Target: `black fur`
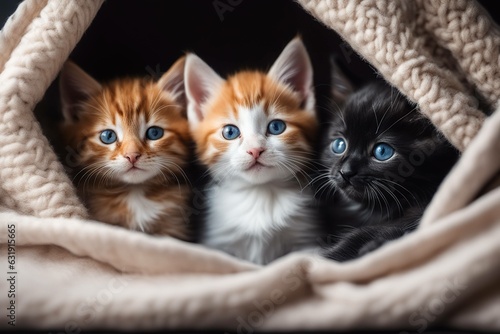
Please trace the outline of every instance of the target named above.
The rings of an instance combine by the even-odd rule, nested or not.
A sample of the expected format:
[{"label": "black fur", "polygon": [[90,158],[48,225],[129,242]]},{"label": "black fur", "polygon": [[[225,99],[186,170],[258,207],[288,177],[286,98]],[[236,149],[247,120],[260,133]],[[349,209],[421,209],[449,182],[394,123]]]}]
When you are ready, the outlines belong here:
[{"label": "black fur", "polygon": [[[321,162],[325,169],[318,179],[318,193],[322,195],[331,234],[334,238],[325,248],[324,256],[339,261],[354,259],[377,248],[386,242],[400,237],[416,228],[423,212],[443,179],[457,160],[459,152],[449,144],[425,116],[420,113],[416,105],[410,102],[396,89],[383,82],[374,82],[350,95],[343,106],[332,111],[333,115],[327,136],[323,140]],[[389,144],[396,152],[393,157],[385,161],[377,161],[373,155],[373,148],[376,143]],[[336,138],[343,138],[347,143],[347,150],[340,155],[334,153],[331,148],[331,143]]]}]

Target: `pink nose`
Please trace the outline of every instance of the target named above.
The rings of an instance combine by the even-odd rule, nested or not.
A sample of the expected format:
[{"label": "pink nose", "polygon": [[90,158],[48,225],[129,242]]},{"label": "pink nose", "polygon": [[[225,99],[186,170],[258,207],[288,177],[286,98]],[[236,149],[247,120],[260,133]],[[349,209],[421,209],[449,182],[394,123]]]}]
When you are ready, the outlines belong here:
[{"label": "pink nose", "polygon": [[131,152],[133,153],[127,153],[124,155],[129,161],[129,162],[133,164],[137,162],[137,161],[141,155],[142,154],[135,152]]},{"label": "pink nose", "polygon": [[253,156],[255,160],[256,159],[259,158],[259,157],[264,150],[265,152],[265,149],[263,148],[252,148],[247,151],[247,153]]}]

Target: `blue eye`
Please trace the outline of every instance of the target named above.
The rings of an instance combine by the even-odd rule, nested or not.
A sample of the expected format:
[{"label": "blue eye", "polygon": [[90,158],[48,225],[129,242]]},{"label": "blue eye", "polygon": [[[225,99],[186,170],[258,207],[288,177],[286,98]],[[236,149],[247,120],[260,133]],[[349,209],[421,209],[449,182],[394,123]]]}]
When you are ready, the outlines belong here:
[{"label": "blue eye", "polygon": [[161,128],[156,126],[151,126],[153,127],[148,128],[146,132],[146,138],[150,140],[157,140],[163,136],[164,132],[165,131]]},{"label": "blue eye", "polygon": [[347,146],[346,141],[342,138],[338,138],[334,139],[331,145],[331,150],[336,154],[341,154],[345,152]]},{"label": "blue eye", "polygon": [[108,130],[103,130],[100,134],[100,140],[105,144],[110,144],[114,143],[117,139],[116,133],[112,130],[106,129]]},{"label": "blue eye", "polygon": [[273,135],[278,135],[284,132],[286,128],[286,125],[284,121],[280,120],[272,120],[268,125],[268,133],[272,134]]},{"label": "blue eye", "polygon": [[380,143],[376,144],[373,150],[373,155],[377,160],[381,161],[385,161],[391,158],[394,154],[394,148],[387,144],[383,143]]},{"label": "blue eye", "polygon": [[223,127],[223,129],[222,134],[225,139],[230,140],[236,139],[236,138],[240,136],[240,131],[237,126],[231,125],[227,125]]}]

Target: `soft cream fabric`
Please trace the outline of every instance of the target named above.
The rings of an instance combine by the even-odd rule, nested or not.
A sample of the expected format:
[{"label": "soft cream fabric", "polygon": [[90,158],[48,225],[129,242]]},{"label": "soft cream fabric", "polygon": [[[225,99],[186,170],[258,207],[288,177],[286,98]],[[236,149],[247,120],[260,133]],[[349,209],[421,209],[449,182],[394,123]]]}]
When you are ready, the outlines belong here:
[{"label": "soft cream fabric", "polygon": [[24,213],[42,217],[64,216],[69,217],[80,217],[85,215],[84,209],[74,194],[73,188],[55,154],[51,148],[32,112],[36,104],[40,101],[49,85],[54,79],[70,53],[95,15],[101,4],[102,0],[90,1],[50,0],[43,6],[44,1],[28,0],[20,5],[19,10],[8,21],[0,33],[0,66],[2,70],[0,74],[0,190],[1,202],[8,207]]},{"label": "soft cream fabric", "polygon": [[[396,328],[416,332],[438,325],[472,329],[500,330],[500,289],[497,282],[500,269],[500,189],[483,190],[500,171],[500,110],[486,120],[476,108],[471,88],[476,87],[493,106],[499,99],[499,52],[498,29],[473,1],[338,1],[298,0],[304,7],[342,35],[361,54],[410,97],[422,104],[423,110],[457,147],[466,149],[459,163],[446,180],[428,209],[421,227],[415,232],[353,262],[340,264],[325,260],[314,254],[291,254],[265,267],[259,267],[233,258],[223,253],[166,237],[154,237],[85,219],[85,211],[32,114],[33,109],[96,13],[103,1],[25,0],[0,33],[0,196],[1,202],[0,221],[1,267],[7,272],[7,227],[14,223],[16,231],[16,328],[60,329],[70,332],[80,329],[104,328],[115,329],[208,328],[234,330],[244,333],[261,330]],[[0,328],[10,328],[6,322],[9,284],[3,277],[0,281]],[[445,54],[456,60],[453,65],[437,56]]]},{"label": "soft cream fabric", "polygon": [[459,0],[442,1],[428,0],[402,1],[376,0],[297,0],[301,5],[319,20],[339,33],[349,44],[355,50],[378,69],[387,80],[395,85],[408,97],[419,104],[422,110],[456,147],[463,150],[479,129],[485,116],[477,109],[478,100],[471,93],[475,87],[490,104],[496,104],[500,99],[500,35],[498,27],[484,10],[475,1]]}]

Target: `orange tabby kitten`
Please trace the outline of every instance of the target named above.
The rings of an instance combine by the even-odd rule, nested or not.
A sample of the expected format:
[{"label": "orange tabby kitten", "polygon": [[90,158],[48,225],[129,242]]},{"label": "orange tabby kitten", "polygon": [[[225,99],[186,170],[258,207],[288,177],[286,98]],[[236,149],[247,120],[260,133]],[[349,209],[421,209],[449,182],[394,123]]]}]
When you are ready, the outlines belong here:
[{"label": "orange tabby kitten", "polygon": [[266,264],[292,251],[310,249],[315,246],[319,231],[314,199],[306,177],[311,165],[311,158],[318,125],[315,108],[313,85],[313,70],[305,47],[300,39],[296,38],[288,44],[267,73],[256,71],[240,71],[226,79],[221,77],[201,59],[192,53],[187,56],[185,71],[185,81],[188,118],[200,161],[207,167],[213,180],[207,189],[208,211],[204,222],[201,240],[203,244],[225,251],[237,257],[260,264]]},{"label": "orange tabby kitten", "polygon": [[60,82],[61,101],[64,120],[62,127],[62,136],[65,144],[77,152],[78,167],[74,176],[78,191],[93,218],[100,221],[153,234],[168,235],[182,239],[189,239],[187,224],[187,202],[190,195],[190,190],[183,170],[189,158],[190,139],[185,107],[183,76],[185,58],[181,57],[157,82],[134,78],[120,79],[104,84],[99,83],[74,64],[68,61],[61,71]]}]

